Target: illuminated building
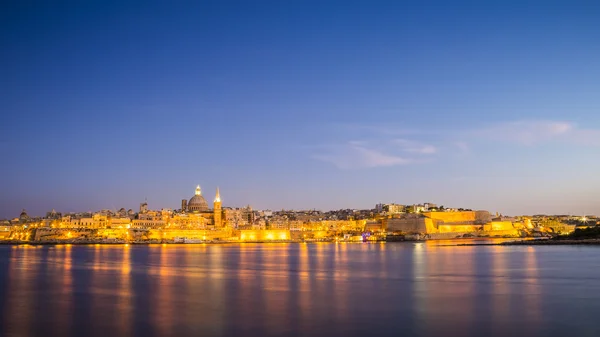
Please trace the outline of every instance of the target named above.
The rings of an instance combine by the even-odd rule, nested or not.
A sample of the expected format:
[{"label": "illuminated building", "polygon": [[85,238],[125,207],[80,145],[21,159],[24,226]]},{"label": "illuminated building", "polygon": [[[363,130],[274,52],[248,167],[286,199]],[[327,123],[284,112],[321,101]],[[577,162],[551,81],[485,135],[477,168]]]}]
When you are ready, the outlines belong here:
[{"label": "illuminated building", "polygon": [[519,231],[515,226],[512,221],[494,221],[488,211],[457,211],[455,212],[425,212],[418,214],[411,214],[398,218],[392,218],[384,219],[383,225],[387,232],[399,232],[409,234],[419,234],[428,235],[432,238],[451,238],[469,233],[488,233],[515,236],[519,235]]},{"label": "illuminated building", "polygon": [[222,227],[222,213],[221,200],[219,190],[217,187],[216,194],[214,201],[214,223],[215,227],[219,228]]},{"label": "illuminated building", "polygon": [[145,202],[140,204],[140,209],[139,213],[143,213],[142,214],[147,212],[148,210],[148,206],[147,202]]},{"label": "illuminated building", "polygon": [[113,228],[129,228],[131,224],[131,219],[127,217],[112,217],[109,219],[110,227]]},{"label": "illuminated building", "polygon": [[222,208],[222,203],[219,190],[217,187],[213,210],[209,209],[208,204],[201,191],[200,185],[198,185],[195,190],[194,196],[187,201],[184,199],[181,204],[182,208],[181,213],[170,214],[164,220],[168,222],[165,228],[196,229],[200,229],[211,228],[208,226],[212,226],[215,228],[219,228],[223,227],[224,210]]},{"label": "illuminated building", "polygon": [[25,223],[29,221],[30,219],[30,218],[27,213],[25,209],[23,209],[19,217],[19,222],[21,223]]},{"label": "illuminated building", "polygon": [[202,195],[200,185],[198,185],[195,191],[195,195],[191,198],[187,204],[186,211],[191,212],[205,212],[209,211],[209,208],[207,203],[205,199]]}]

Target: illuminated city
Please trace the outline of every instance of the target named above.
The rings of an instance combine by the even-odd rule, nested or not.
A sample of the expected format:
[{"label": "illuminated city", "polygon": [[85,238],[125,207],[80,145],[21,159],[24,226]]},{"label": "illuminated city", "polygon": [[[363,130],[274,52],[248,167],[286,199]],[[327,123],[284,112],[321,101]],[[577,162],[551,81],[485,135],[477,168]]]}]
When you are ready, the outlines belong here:
[{"label": "illuminated city", "polygon": [[0,337],[599,337],[600,333],[600,155],[600,0],[427,0],[208,0],[192,1],[0,0]]},{"label": "illuminated city", "polygon": [[63,214],[53,209],[41,217],[30,217],[24,209],[18,218],[3,221],[0,228],[0,238],[7,243],[212,243],[257,242],[342,242],[425,240],[471,238],[523,238],[546,237],[570,234],[577,228],[590,228],[599,224],[599,219],[591,216],[528,216],[508,217],[482,210],[475,211],[461,208],[449,208],[431,203],[409,205],[389,204],[377,204],[373,209],[361,210],[348,209],[324,212],[315,210],[302,211],[286,210],[277,211],[265,210],[255,210],[250,206],[239,208],[223,207],[220,192],[217,188],[211,209],[198,184],[191,199],[181,199],[181,209],[151,210],[147,202],[141,203],[138,210],[104,210],[92,213]]}]

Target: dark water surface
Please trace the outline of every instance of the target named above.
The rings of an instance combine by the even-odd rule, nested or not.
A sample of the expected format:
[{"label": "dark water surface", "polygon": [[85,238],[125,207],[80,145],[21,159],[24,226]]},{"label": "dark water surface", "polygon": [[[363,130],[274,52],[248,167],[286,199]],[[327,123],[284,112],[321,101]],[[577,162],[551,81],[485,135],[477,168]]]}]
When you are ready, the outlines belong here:
[{"label": "dark water surface", "polygon": [[487,246],[441,246],[437,243],[377,243],[373,244],[286,244],[105,246],[0,246],[0,336],[366,336],[600,336],[600,247],[560,246],[513,247]]}]

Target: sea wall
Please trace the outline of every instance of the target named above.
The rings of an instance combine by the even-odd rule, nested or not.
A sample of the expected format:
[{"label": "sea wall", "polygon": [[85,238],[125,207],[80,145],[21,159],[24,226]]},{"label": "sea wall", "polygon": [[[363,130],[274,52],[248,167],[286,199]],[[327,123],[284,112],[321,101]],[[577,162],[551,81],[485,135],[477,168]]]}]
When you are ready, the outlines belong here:
[{"label": "sea wall", "polygon": [[239,230],[239,241],[251,242],[274,241],[285,241],[290,240],[291,235],[289,230]]},{"label": "sea wall", "polygon": [[47,241],[68,240],[89,238],[93,238],[97,237],[98,230],[94,229],[80,228],[75,229],[57,228],[37,228],[33,230],[33,234],[31,237],[31,241],[42,242]]},{"label": "sea wall", "polygon": [[421,214],[426,217],[435,220],[441,221],[445,224],[482,224],[490,222],[492,218],[490,213],[486,211],[464,211],[460,212],[425,212]]},{"label": "sea wall", "polygon": [[147,236],[148,239],[153,240],[165,240],[169,241],[176,240],[183,238],[195,240],[204,240],[208,241],[217,240],[222,240],[230,238],[232,236],[232,232],[227,230],[196,230],[166,229],[162,229],[158,230],[149,230]]},{"label": "sea wall", "polygon": [[401,218],[394,218],[384,219],[383,223],[385,228],[387,232],[417,233],[428,233],[426,219],[427,218],[414,216],[409,217]]},{"label": "sea wall", "polygon": [[484,225],[484,230],[489,231],[497,231],[514,230],[515,228],[512,222],[510,221],[493,221]]},{"label": "sea wall", "polygon": [[469,232],[449,232],[433,233],[423,234],[422,238],[434,240],[452,239],[470,237],[470,238],[477,237],[485,238],[494,237],[519,237],[521,236],[519,231],[515,229],[510,230],[505,230]]},{"label": "sea wall", "polygon": [[423,234],[435,234],[441,238],[452,238],[462,236],[468,234],[487,235],[488,232],[497,232],[506,231],[507,235],[517,235],[518,233],[511,221],[491,221],[491,216],[489,212],[485,211],[467,211],[465,212],[427,212],[420,214],[412,214],[397,218],[391,218],[383,220],[384,227],[388,233]]}]

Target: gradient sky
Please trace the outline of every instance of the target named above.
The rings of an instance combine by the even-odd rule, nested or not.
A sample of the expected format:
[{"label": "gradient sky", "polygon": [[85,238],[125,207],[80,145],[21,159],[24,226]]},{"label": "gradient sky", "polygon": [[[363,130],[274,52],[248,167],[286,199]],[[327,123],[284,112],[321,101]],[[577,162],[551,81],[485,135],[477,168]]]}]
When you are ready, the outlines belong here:
[{"label": "gradient sky", "polygon": [[199,183],[210,202],[219,185],[224,206],[252,206],[258,209],[308,209],[371,208],[378,202],[416,203],[423,202],[496,211],[509,215],[540,213],[600,214],[600,1],[439,1],[195,1],[188,4],[108,1],[39,2],[14,0],[0,4],[0,153],[2,160],[0,180],[0,218],[17,217],[23,207],[32,215],[41,215],[53,208],[64,212],[137,207],[146,197],[151,208],[179,208],[181,198],[190,198]]}]

